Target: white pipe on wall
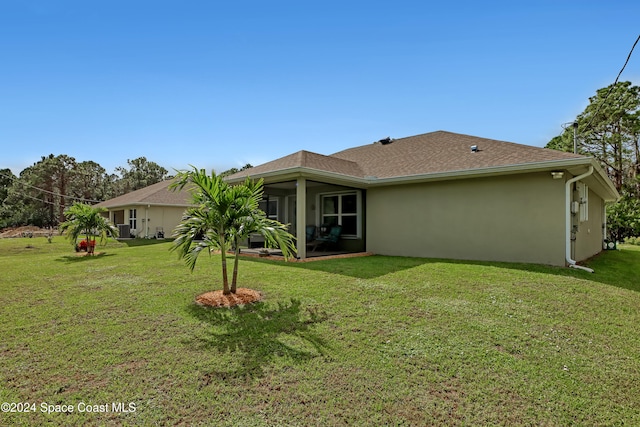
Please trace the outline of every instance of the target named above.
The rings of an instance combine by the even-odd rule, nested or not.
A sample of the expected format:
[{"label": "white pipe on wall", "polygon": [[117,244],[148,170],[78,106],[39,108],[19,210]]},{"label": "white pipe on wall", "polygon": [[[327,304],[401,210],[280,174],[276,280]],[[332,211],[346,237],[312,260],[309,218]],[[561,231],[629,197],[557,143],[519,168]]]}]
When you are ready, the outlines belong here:
[{"label": "white pipe on wall", "polygon": [[606,240],[607,236],[607,219],[606,204],[607,203],[603,202],[603,250],[604,248],[604,241]]},{"label": "white pipe on wall", "polygon": [[593,166],[589,166],[589,170],[583,174],[572,178],[565,183],[565,207],[566,211],[565,224],[566,241],[565,254],[565,258],[570,268],[575,268],[584,270],[592,273],[595,271],[589,268],[577,265],[576,261],[571,258],[571,189],[571,185],[575,182],[580,180],[592,174],[594,170]]}]

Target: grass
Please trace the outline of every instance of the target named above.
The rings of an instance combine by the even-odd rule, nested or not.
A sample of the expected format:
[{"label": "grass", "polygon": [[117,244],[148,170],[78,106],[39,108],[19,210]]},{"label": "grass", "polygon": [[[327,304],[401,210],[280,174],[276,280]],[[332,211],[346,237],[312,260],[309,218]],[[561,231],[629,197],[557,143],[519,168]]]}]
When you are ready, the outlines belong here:
[{"label": "grass", "polygon": [[[241,259],[239,286],[262,290],[265,302],[236,309],[204,309],[193,304],[194,296],[219,287],[219,258],[201,259],[193,274],[168,250],[170,243],[139,245],[112,242],[96,249],[100,256],[77,257],[69,244],[58,237],[50,245],[45,238],[0,240],[0,402],[35,402],[36,413],[0,413],[0,425],[224,425],[232,426],[313,425],[640,425],[640,277],[640,247],[623,245],[619,251],[605,252],[588,263],[597,273],[543,266],[387,257],[350,258],[298,264],[255,259]],[[42,413],[42,405],[72,405],[73,413]],[[136,411],[115,412],[112,402]],[[109,412],[79,412],[87,406]]]}]

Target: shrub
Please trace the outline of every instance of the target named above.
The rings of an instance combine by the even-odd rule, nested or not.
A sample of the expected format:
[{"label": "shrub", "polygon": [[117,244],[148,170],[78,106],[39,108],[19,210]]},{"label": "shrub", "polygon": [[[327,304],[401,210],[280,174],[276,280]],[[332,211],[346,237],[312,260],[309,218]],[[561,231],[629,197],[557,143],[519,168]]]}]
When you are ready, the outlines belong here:
[{"label": "shrub", "polygon": [[640,246],[640,237],[628,237],[624,239],[624,243],[627,244],[636,245]]}]

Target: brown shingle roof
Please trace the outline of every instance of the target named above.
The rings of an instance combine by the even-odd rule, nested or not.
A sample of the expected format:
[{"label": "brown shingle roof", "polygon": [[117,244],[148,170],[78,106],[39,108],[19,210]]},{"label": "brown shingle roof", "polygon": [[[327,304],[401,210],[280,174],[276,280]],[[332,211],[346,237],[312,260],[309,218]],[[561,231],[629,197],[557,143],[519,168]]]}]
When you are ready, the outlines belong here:
[{"label": "brown shingle roof", "polygon": [[[459,171],[526,164],[557,160],[563,160],[584,157],[575,154],[507,142],[442,131],[438,131],[420,135],[397,139],[388,144],[375,143],[349,149],[330,155],[333,157],[351,161],[361,166],[365,175],[380,178],[386,178]],[[471,145],[478,148],[478,152],[472,152]]]},{"label": "brown shingle roof", "polygon": [[155,205],[190,206],[191,196],[188,191],[172,191],[168,189],[169,185],[174,181],[166,180],[131,192],[97,204],[96,206],[100,206],[108,208],[132,205],[138,205],[142,204]]},{"label": "brown shingle roof", "polygon": [[347,159],[323,155],[303,150],[263,164],[231,175],[226,179],[233,180],[240,177],[250,176],[300,167],[321,171],[362,178],[364,176],[362,168],[356,163]]},{"label": "brown shingle roof", "polygon": [[[442,131],[437,131],[414,136],[396,139],[387,144],[373,143],[345,150],[326,156],[306,151],[301,151],[228,176],[229,180],[237,180],[247,176],[256,176],[298,167],[330,172],[356,178],[390,178],[474,170],[506,166],[524,165],[542,162],[586,158],[583,156],[542,148]],[[470,150],[474,144],[478,149],[477,153]]]},{"label": "brown shingle roof", "polygon": [[[542,148],[442,131],[397,139],[385,144],[378,142],[341,151],[328,156],[303,150],[228,176],[226,180],[238,182],[248,176],[257,177],[270,175],[275,180],[289,172],[298,172],[303,169],[312,174],[316,171],[336,175],[339,181],[369,185],[386,185],[385,182],[429,178],[431,174],[437,179],[442,179],[442,175],[452,176],[465,175],[468,171],[483,173],[505,168],[515,171],[524,171],[538,167],[552,167],[547,162],[558,162],[565,165],[570,164],[580,165],[594,161],[584,156]],[[100,203],[96,205],[111,208],[132,205],[160,205],[189,206],[191,201],[189,191],[174,192],[167,190],[172,181],[164,181]],[[618,197],[613,186],[600,170],[609,199],[614,200]],[[471,146],[477,146],[477,152],[472,152]]]}]

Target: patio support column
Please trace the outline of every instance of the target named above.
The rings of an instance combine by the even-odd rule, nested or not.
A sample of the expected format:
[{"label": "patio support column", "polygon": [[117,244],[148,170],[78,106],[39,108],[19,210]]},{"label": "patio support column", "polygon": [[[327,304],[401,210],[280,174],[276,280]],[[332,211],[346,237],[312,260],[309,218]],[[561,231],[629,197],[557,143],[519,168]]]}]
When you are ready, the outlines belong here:
[{"label": "patio support column", "polygon": [[297,255],[299,259],[306,259],[306,184],[306,180],[303,176],[297,179],[296,186],[296,226],[297,248]]}]

